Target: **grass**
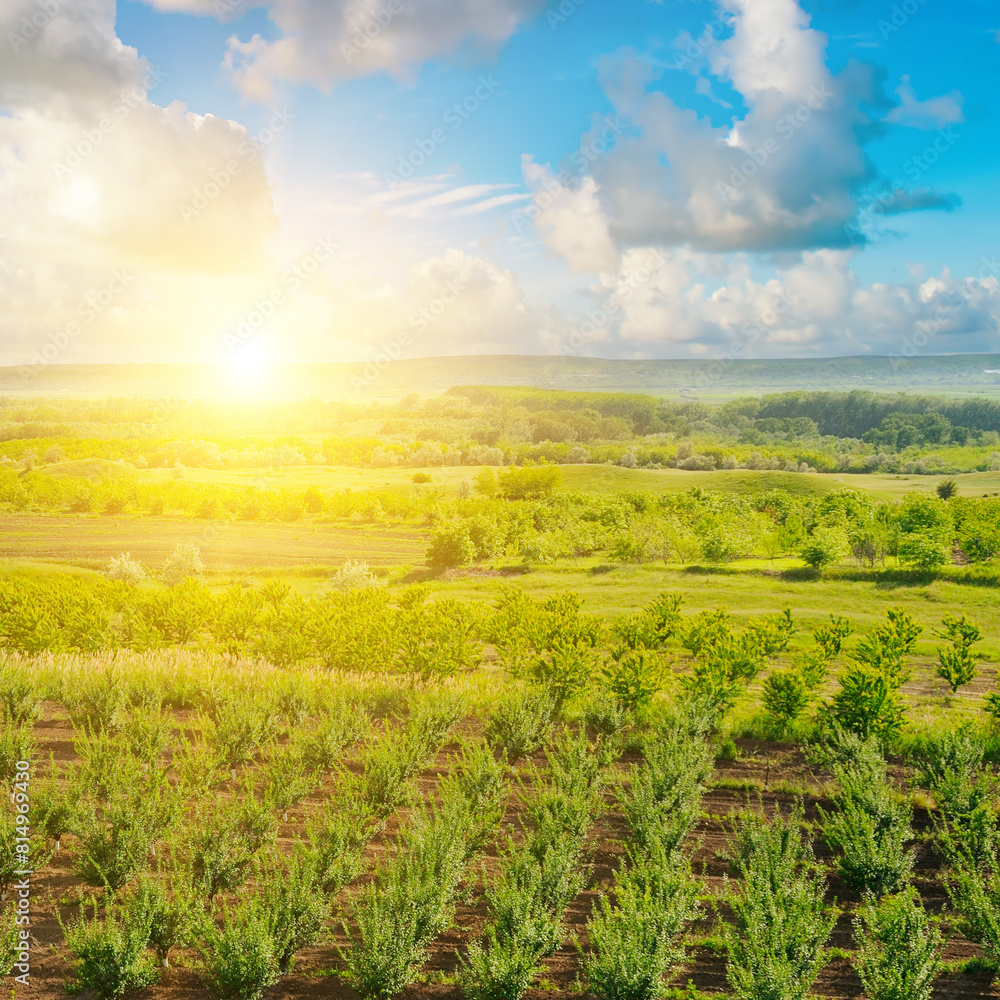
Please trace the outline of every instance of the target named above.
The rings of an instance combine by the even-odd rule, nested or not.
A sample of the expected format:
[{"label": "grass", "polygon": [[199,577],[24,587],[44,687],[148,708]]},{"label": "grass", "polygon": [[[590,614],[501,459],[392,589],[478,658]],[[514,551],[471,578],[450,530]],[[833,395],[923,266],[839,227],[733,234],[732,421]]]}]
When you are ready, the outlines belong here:
[{"label": "grass", "polygon": [[[897,500],[910,492],[933,493],[943,479],[955,479],[960,496],[980,496],[1000,491],[1000,471],[939,476],[834,474],[744,470],[702,472],[673,469],[631,469],[610,465],[584,464],[560,466],[563,488],[586,493],[629,491],[652,493],[681,492],[693,487],[750,495],[776,489],[802,496],[820,496],[831,491],[846,488],[862,490],[881,500]],[[470,484],[482,467],[370,468],[310,465],[226,470],[187,468],[182,471],[182,481],[200,484],[253,487],[261,489],[291,488],[303,490],[313,486],[325,492],[385,490],[425,493],[435,491],[451,494],[464,482]],[[154,482],[167,482],[175,476],[172,469],[133,470],[130,466],[99,460],[83,460],[38,467],[41,473],[64,477],[76,475],[94,479],[106,475],[131,475]],[[430,474],[430,483],[415,485],[413,475]]]}]

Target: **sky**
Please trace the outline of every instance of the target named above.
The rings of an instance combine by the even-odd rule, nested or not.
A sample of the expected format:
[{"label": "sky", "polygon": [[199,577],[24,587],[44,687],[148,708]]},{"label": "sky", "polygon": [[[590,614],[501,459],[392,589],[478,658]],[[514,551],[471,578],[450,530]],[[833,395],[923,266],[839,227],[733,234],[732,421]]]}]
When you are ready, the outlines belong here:
[{"label": "sky", "polygon": [[982,0],[275,0],[0,0],[0,363],[37,372],[50,363],[219,362],[250,373],[276,362],[364,361],[463,354],[555,354],[617,358],[759,358],[1000,352],[1000,129],[1000,5]]}]

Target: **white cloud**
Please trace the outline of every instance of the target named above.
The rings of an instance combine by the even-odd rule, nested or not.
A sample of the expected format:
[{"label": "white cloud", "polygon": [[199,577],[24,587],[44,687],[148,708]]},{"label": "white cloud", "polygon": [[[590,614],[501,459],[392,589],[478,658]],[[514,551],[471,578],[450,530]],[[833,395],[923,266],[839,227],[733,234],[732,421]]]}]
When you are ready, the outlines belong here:
[{"label": "white cloud", "polygon": [[[0,32],[12,51],[0,64],[0,186],[5,239],[0,245],[0,283],[5,293],[4,344],[16,364],[87,309],[85,297],[104,288],[116,272],[130,275],[127,283],[109,307],[101,310],[66,350],[64,361],[85,357],[92,343],[128,358],[135,342],[177,343],[178,335],[158,313],[165,300],[179,308],[171,315],[194,338],[203,332],[201,317],[216,315],[241,297],[243,284],[251,287],[260,268],[268,263],[267,243],[277,225],[261,153],[239,123],[192,113],[177,101],[164,108],[149,99],[160,72],[114,36],[114,0],[80,0],[65,4],[56,1],[13,9],[13,3],[0,8]],[[217,288],[208,290],[209,275],[219,277]],[[129,324],[147,309],[146,321]],[[193,202],[205,207],[185,214]]]},{"label": "white cloud", "polygon": [[919,100],[907,74],[901,77],[901,85],[894,91],[900,100],[900,104],[888,113],[885,120],[908,127],[929,131],[965,121],[962,108],[965,100],[958,90],[923,101]]},{"label": "white cloud", "polygon": [[934,353],[996,350],[1000,328],[1000,287],[996,268],[986,265],[979,276],[955,279],[945,269],[940,276],[905,283],[862,285],[850,267],[854,251],[822,250],[805,252],[764,280],[752,276],[746,255],[708,255],[681,248],[660,255],[663,262],[651,267],[651,248],[635,248],[625,253],[620,271],[612,278],[606,278],[605,301],[613,304],[615,320],[606,347],[615,353],[670,357],[732,356],[736,357],[831,356],[865,353],[904,354],[913,349]]},{"label": "white cloud", "polygon": [[[855,238],[859,196],[876,174],[863,145],[884,127],[871,109],[886,107],[874,67],[852,63],[836,77],[826,68],[826,36],[810,27],[808,16],[794,0],[719,0],[718,5],[733,34],[723,39],[707,32],[689,69],[699,74],[709,71],[732,86],[743,98],[747,111],[723,126],[680,106],[657,86],[657,70],[628,51],[604,59],[600,79],[619,117],[632,124],[615,139],[614,148],[596,160],[559,203],[538,213],[537,224],[543,240],[576,268],[596,270],[607,266],[608,246],[685,246],[708,252],[797,250],[848,247]],[[916,103],[905,81],[898,123],[907,125],[944,120],[961,113],[956,95]],[[909,198],[903,190],[895,200],[895,211],[955,207],[947,196]]]},{"label": "white cloud", "polygon": [[[382,72],[408,80],[425,61],[455,53],[467,43],[489,52],[506,42],[522,24],[541,9],[545,0],[266,0],[267,15],[281,33],[273,42],[254,34],[248,41],[232,36],[223,65],[245,100],[268,104],[274,100],[274,86],[279,80],[326,91],[337,82]],[[205,0],[151,0],[160,9],[175,9],[180,1],[209,13]]]}]

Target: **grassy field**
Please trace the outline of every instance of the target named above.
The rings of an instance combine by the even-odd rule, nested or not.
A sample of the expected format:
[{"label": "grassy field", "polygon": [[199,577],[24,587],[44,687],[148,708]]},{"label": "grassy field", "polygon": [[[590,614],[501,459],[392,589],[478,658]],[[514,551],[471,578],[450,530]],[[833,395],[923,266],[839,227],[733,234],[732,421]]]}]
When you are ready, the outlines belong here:
[{"label": "grassy field", "polygon": [[[679,492],[696,486],[706,490],[751,494],[775,488],[799,495],[819,495],[836,489],[851,488],[865,491],[880,499],[896,499],[910,492],[933,493],[944,478],[955,479],[960,496],[982,496],[1000,491],[1000,471],[962,474],[951,476],[821,474],[744,470],[704,472],[675,469],[629,469],[611,465],[560,465],[563,488],[594,493],[613,491]],[[451,494],[463,482],[471,484],[480,467],[376,468],[321,466],[292,466],[275,468],[219,470],[194,468],[182,470],[184,482],[244,486],[265,489],[284,488],[305,489],[313,486],[325,491],[389,489],[418,492],[439,489]],[[83,461],[60,463],[39,467],[44,474],[93,478],[124,473],[159,483],[175,477],[172,469],[133,470],[116,463]],[[414,484],[413,476],[430,475],[431,483]]]}]

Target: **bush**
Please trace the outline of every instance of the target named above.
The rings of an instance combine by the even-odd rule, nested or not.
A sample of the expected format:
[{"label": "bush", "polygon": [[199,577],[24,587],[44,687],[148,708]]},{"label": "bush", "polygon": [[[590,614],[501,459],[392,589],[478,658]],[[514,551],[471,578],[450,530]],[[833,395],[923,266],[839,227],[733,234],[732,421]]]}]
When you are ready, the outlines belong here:
[{"label": "bush", "polygon": [[482,942],[472,942],[465,956],[460,956],[460,980],[464,996],[469,1000],[519,1000],[541,968],[536,947],[530,942],[518,937],[500,936],[492,925],[487,925]]},{"label": "bush", "polygon": [[631,868],[616,873],[613,903],[607,894],[601,894],[586,928],[593,952],[584,957],[584,969],[591,991],[602,1000],[657,1000],[667,994],[666,979],[684,960],[686,953],[681,937],[685,924],[698,915],[697,897],[700,885],[691,877],[686,858],[682,864],[664,857],[656,859],[644,858]]},{"label": "bush", "polygon": [[886,780],[884,760],[873,746],[866,745],[856,759],[833,766],[834,776],[840,787],[834,799],[839,809],[831,815],[820,810],[825,838],[832,847],[840,852],[836,865],[839,874],[852,889],[880,896],[900,891],[906,883],[913,864],[913,854],[905,845],[914,836],[910,826],[912,807],[903,801]]},{"label": "bush", "polygon": [[177,543],[171,554],[164,563],[161,573],[164,582],[171,586],[179,584],[189,577],[202,575],[205,567],[201,559],[199,547],[189,542]]},{"label": "bush", "polygon": [[343,590],[352,590],[362,588],[381,586],[381,582],[371,571],[367,562],[359,560],[354,560],[349,558],[344,564],[330,579],[330,584],[334,589]]},{"label": "bush", "polygon": [[121,582],[133,587],[146,578],[145,569],[139,561],[131,558],[130,553],[123,553],[119,556],[111,559],[105,572],[105,577],[112,581]]},{"label": "bush", "polygon": [[15,661],[6,660],[0,663],[0,709],[4,723],[16,726],[31,725],[40,717],[42,698],[28,667]]},{"label": "bush", "polygon": [[978,627],[964,616],[956,617],[947,614],[942,621],[943,631],[936,631],[937,635],[950,641],[951,647],[938,647],[937,652],[939,663],[936,674],[945,680],[953,694],[962,686],[974,679],[977,674],[975,657],[971,647],[982,639],[982,634]]},{"label": "bush", "polygon": [[[13,903],[8,907],[4,907],[4,916],[0,920],[0,976],[6,977],[14,970],[15,966],[25,954],[18,929],[16,911]],[[25,948],[28,942],[24,942]]]},{"label": "bush", "polygon": [[824,905],[825,883],[811,861],[811,853],[802,840],[801,806],[787,821],[778,815],[769,825],[762,817],[748,816],[738,832],[736,862],[744,878],[740,890],[730,889],[728,897],[736,921],[725,931],[728,950],[727,977],[736,1000],[803,1000],[827,958],[824,946],[836,920],[836,911]]},{"label": "bush", "polygon": [[471,565],[476,558],[476,548],[470,536],[469,529],[466,523],[459,521],[441,523],[435,526],[431,535],[431,542],[426,555],[427,562],[430,567],[438,569],[456,568]]},{"label": "bush", "polygon": [[840,530],[820,527],[811,535],[800,550],[800,555],[807,566],[820,571],[826,566],[836,562],[847,552],[847,543],[846,538]]},{"label": "bush", "polygon": [[264,990],[278,981],[280,974],[270,915],[259,902],[253,900],[244,904],[235,912],[225,911],[222,929],[212,928],[201,951],[205,966],[204,980],[209,990],[221,1000],[259,1000]]},{"label": "bush", "polygon": [[92,989],[101,1000],[116,1000],[128,993],[155,984],[159,977],[151,955],[146,949],[152,922],[151,912],[138,906],[128,911],[107,907],[103,920],[96,915],[87,921],[82,906],[78,917],[68,927],[59,919],[67,945],[75,959],[68,985],[69,992],[75,994]]},{"label": "bush", "polygon": [[546,691],[538,688],[530,688],[522,692],[510,694],[501,699],[490,715],[486,725],[484,736],[489,746],[502,754],[508,763],[512,764],[535,751],[543,744],[551,728],[551,722],[554,709],[553,701]]},{"label": "bush", "polygon": [[859,910],[854,922],[856,939],[859,947],[853,962],[867,996],[872,1000],[931,1000],[933,981],[940,964],[942,941],[940,932],[921,904],[916,890],[909,885],[897,894],[885,897],[877,904],[869,899]]}]

